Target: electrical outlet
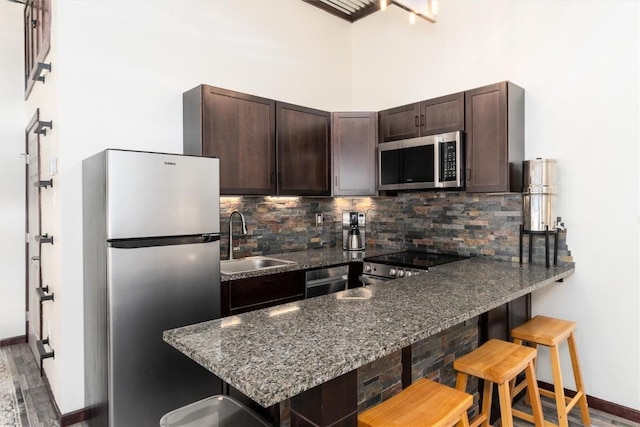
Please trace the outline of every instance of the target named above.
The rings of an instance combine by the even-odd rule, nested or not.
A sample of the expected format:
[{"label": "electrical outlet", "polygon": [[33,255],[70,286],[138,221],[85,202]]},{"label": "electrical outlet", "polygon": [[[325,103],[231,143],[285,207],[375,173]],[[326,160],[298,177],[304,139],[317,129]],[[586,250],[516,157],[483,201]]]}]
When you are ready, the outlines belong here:
[{"label": "electrical outlet", "polygon": [[323,221],[323,215],[321,213],[317,213],[316,216],[316,226],[318,226],[322,225]]}]

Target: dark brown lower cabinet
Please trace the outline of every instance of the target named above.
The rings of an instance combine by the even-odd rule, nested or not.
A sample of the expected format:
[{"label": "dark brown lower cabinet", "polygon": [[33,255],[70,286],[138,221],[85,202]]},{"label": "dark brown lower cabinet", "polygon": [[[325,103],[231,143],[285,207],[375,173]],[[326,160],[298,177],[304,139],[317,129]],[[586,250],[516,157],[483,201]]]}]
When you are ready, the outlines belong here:
[{"label": "dark brown lower cabinet", "polygon": [[358,413],[357,402],[357,371],[354,370],[310,389],[291,398],[291,427],[346,427],[357,426],[357,417]]},{"label": "dark brown lower cabinet", "polygon": [[358,287],[364,286],[360,280],[360,277],[363,272],[363,262],[352,262],[349,264],[348,275],[348,289]]},{"label": "dark brown lower cabinet", "polygon": [[304,270],[242,279],[221,283],[221,310],[222,317],[260,309],[303,299],[304,295],[305,279]]},{"label": "dark brown lower cabinet", "polygon": [[482,314],[479,320],[479,333],[480,345],[492,338],[512,341],[510,331],[515,327],[519,326],[527,321],[531,318],[531,295],[527,294],[494,309]]}]

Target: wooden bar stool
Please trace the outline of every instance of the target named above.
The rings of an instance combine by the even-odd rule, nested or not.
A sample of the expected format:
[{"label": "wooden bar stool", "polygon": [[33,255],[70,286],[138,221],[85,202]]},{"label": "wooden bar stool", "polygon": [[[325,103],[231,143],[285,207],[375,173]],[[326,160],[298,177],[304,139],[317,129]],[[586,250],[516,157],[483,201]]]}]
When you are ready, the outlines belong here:
[{"label": "wooden bar stool", "polygon": [[[535,348],[527,347],[496,339],[491,339],[475,350],[455,360],[452,367],[458,372],[456,388],[461,391],[465,391],[469,374],[481,379],[484,383],[481,413],[470,423],[471,427],[481,425],[485,427],[490,425],[490,417],[493,383],[497,384],[500,402],[501,422],[501,427],[513,427],[513,415],[532,422],[538,427],[542,427],[544,422],[536,378],[534,363],[537,352]],[[531,401],[533,415],[512,408],[512,403],[510,391],[510,381],[516,378],[521,372],[525,372],[528,389]]]},{"label": "wooden bar stool", "polygon": [[[538,345],[543,345],[549,347],[554,383],[554,391],[540,390],[541,394],[554,398],[557,405],[558,425],[562,427],[568,427],[568,412],[579,402],[581,413],[582,421],[585,426],[591,426],[590,418],[578,356],[574,333],[576,326],[575,322],[542,316],[536,316],[521,326],[515,328],[511,331],[515,344],[529,343],[534,349]],[[567,339],[576,387],[576,394],[572,399],[565,396],[560,364],[559,344]],[[513,386],[512,395],[513,397],[523,389],[523,383]]]},{"label": "wooden bar stool", "polygon": [[421,426],[428,427],[450,427],[460,423],[461,426],[468,427],[469,423],[467,411],[472,405],[473,397],[468,394],[427,379],[422,378],[391,398],[363,412],[358,415],[358,427],[381,427],[406,426],[417,427]]}]

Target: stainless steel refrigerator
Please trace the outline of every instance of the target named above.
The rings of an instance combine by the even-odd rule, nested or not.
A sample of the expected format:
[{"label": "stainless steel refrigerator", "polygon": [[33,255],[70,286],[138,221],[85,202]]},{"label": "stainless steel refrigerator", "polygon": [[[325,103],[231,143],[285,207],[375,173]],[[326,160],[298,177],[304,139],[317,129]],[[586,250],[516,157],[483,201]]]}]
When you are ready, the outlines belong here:
[{"label": "stainless steel refrigerator", "polygon": [[86,404],[92,411],[91,425],[121,427],[158,426],[162,415],[181,406],[220,392],[221,382],[217,377],[161,340],[163,331],[220,317],[219,243],[219,160],[212,158],[109,149],[83,160],[83,194],[85,393]]}]

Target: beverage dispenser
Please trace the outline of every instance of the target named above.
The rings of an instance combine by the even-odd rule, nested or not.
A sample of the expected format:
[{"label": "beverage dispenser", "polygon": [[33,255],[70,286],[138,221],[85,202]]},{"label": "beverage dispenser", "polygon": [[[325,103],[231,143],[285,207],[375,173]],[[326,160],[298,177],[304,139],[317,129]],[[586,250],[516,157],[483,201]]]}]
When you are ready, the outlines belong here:
[{"label": "beverage dispenser", "polygon": [[556,160],[536,158],[538,159],[524,161],[523,205],[524,226],[524,230],[531,231],[553,231],[557,228],[556,205],[557,192],[556,181]]}]

